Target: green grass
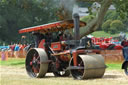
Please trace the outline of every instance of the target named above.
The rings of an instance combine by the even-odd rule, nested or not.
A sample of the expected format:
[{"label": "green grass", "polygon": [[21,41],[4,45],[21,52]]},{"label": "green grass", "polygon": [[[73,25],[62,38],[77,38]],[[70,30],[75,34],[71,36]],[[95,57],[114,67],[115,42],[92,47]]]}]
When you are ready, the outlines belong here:
[{"label": "green grass", "polygon": [[117,69],[115,70],[120,70],[122,65],[122,63],[107,63],[106,66],[107,64],[107,69],[112,70]]},{"label": "green grass", "polygon": [[18,59],[14,58],[9,58],[9,59],[5,61],[1,61],[0,59],[0,65],[7,66],[21,66],[21,67],[25,65],[25,59],[23,58],[16,58]]},{"label": "green grass", "polygon": [[120,35],[118,34],[110,34],[103,31],[97,31],[91,34],[96,37],[115,37]]},{"label": "green grass", "polygon": [[[85,85],[83,84],[88,85],[127,85],[128,83],[127,78],[125,78],[125,76],[120,76],[121,73],[121,75],[123,74],[119,71],[121,70],[116,70],[117,73],[113,73],[113,72],[116,72],[114,71],[111,72],[111,70],[120,69],[121,69],[120,66],[121,68],[121,63],[107,63],[108,68],[107,68],[109,71],[106,72],[109,73],[109,74],[104,75],[104,77],[102,78],[95,79],[79,80],[75,80],[71,77],[55,77],[50,75],[40,79],[34,78],[30,78],[25,72],[24,67],[23,69],[19,68],[12,67],[12,68],[5,67],[4,66],[2,70],[0,70],[1,72],[0,85],[43,85],[41,84],[48,85]],[[25,59],[16,59],[12,58],[14,59],[10,59],[7,61],[0,61],[0,65],[13,66],[20,66],[24,65]],[[111,73],[113,74],[110,74],[110,73]],[[118,74],[119,72],[119,76]]]},{"label": "green grass", "polygon": [[[23,58],[17,58],[19,59],[14,58],[10,58],[6,61],[0,61],[0,65],[7,66],[21,66],[21,67],[25,65],[25,59]],[[121,69],[121,67],[122,63],[107,63],[106,66],[107,64],[107,69],[111,70],[116,69]]]}]

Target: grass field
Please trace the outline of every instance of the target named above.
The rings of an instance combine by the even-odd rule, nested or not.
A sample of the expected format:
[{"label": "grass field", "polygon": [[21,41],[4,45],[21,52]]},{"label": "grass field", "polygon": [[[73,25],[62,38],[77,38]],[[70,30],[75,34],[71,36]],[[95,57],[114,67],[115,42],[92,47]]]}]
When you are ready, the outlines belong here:
[{"label": "grass field", "polygon": [[7,66],[14,66],[23,67],[25,63],[25,58],[16,58],[18,59],[14,58],[10,58],[6,61],[1,61],[0,59],[0,65]]},{"label": "grass field", "polygon": [[[110,34],[103,31],[96,31],[92,33],[93,36],[98,37],[115,37],[119,36],[119,33],[115,34]],[[127,36],[128,38],[128,32],[126,32]]]},{"label": "grass field", "polygon": [[[17,67],[15,66],[20,67],[24,67],[25,63],[25,59],[23,58],[17,58],[19,59],[14,58],[10,58],[6,61],[0,61],[0,65],[5,66],[13,66]],[[107,69],[111,69],[109,70],[114,69],[119,69],[117,70],[121,69],[121,65],[123,64],[119,63],[106,63],[107,67]]]},{"label": "grass field", "polygon": [[127,85],[128,83],[127,78],[124,74],[123,70],[121,70],[121,63],[107,63],[108,68],[107,68],[105,73],[103,77],[103,78],[92,79],[84,80],[74,80],[71,76],[69,77],[54,77],[53,74],[47,74],[46,77],[40,79],[34,78],[30,78],[27,74],[25,70],[25,65],[24,67],[25,59],[14,59],[16,58],[10,59],[9,57],[8,61],[0,61],[0,75],[1,73],[0,81],[0,85]]},{"label": "grass field", "polygon": [[96,37],[112,37],[119,36],[119,34],[110,34],[103,31],[97,31],[91,34]]}]

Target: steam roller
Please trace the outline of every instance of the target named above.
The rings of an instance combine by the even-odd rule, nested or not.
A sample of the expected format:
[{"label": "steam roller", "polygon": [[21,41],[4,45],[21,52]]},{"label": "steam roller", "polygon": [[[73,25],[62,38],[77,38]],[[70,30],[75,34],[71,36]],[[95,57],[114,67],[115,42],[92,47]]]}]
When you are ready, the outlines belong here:
[{"label": "steam roller", "polygon": [[33,48],[35,49],[31,49],[27,54],[26,59],[26,70],[29,76],[31,77],[35,77],[40,78],[44,77],[48,70],[48,63],[46,62],[48,59],[48,57],[44,49],[38,48]]},{"label": "steam roller", "polygon": [[104,75],[106,66],[104,62],[104,58],[99,54],[92,54],[88,55],[78,55],[77,58],[77,62],[78,66],[76,66],[76,69],[74,65],[73,67],[73,58],[70,60],[69,67],[72,69],[70,70],[72,75],[75,79],[85,79],[96,78],[100,78]]},{"label": "steam roller", "polygon": [[[21,33],[30,32],[35,32],[33,33],[32,33],[37,39],[34,47],[30,49],[29,50],[27,53],[26,60],[25,65],[26,63],[26,70],[29,76],[32,77],[36,78],[40,78],[44,77],[46,73],[52,73],[56,76],[62,77],[69,76],[71,73],[74,79],[84,79],[97,78],[101,78],[104,74],[106,66],[104,62],[104,58],[100,55],[100,52],[101,50],[95,48],[91,42],[91,39],[86,36],[82,36],[84,37],[80,38],[80,33],[79,28],[84,26],[87,24],[86,23],[79,21],[79,14],[75,13],[73,15],[73,20],[69,20],[61,21],[53,23],[47,24],[42,25],[28,28],[21,29],[19,32]],[[74,36],[72,36],[73,39],[70,39],[71,37],[68,32],[67,33],[67,39],[65,38],[63,34],[66,29],[68,30],[72,28],[74,31]],[[53,38],[52,33],[56,33],[56,37],[55,35]],[[57,38],[57,42],[56,40]]]}]

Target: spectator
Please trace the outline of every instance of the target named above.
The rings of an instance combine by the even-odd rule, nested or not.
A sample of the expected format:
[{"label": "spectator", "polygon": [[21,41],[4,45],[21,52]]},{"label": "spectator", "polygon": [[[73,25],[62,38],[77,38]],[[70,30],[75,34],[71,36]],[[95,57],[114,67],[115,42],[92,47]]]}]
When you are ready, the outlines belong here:
[{"label": "spectator", "polygon": [[2,49],[1,55],[1,59],[2,61],[6,60],[5,49]]},{"label": "spectator", "polygon": [[128,47],[128,40],[126,39],[124,39],[121,43],[122,46],[124,47]]},{"label": "spectator", "polygon": [[19,54],[19,52],[20,48],[18,44],[16,44],[14,50],[14,54],[15,58],[18,58]]},{"label": "spectator", "polygon": [[14,45],[10,45],[11,50],[14,51],[15,45],[14,43]]},{"label": "spectator", "polygon": [[121,43],[121,45],[125,48],[122,49],[124,58],[127,62],[128,60],[128,40],[124,39]]},{"label": "spectator", "polygon": [[11,45],[10,44],[11,54],[10,56],[13,57],[14,56],[14,52],[15,44]]}]

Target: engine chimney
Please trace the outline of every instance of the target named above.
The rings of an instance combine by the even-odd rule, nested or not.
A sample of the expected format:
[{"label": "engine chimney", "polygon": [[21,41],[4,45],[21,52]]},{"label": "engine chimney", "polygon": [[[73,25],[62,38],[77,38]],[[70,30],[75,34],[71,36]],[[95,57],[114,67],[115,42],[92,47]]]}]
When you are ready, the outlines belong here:
[{"label": "engine chimney", "polygon": [[75,45],[77,46],[78,45],[77,42],[80,38],[79,25],[79,14],[78,13],[74,13],[73,15],[74,25],[74,33]]},{"label": "engine chimney", "polygon": [[76,13],[74,15],[73,13],[74,26],[74,38],[75,40],[79,40],[80,38],[80,36],[79,33],[80,35],[79,30],[79,15],[80,14]]}]

